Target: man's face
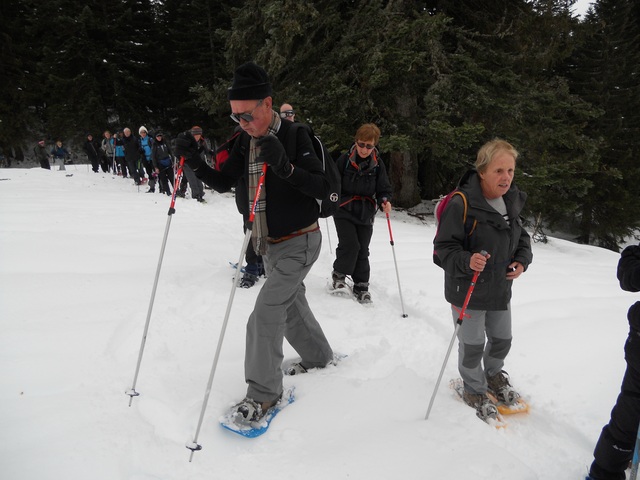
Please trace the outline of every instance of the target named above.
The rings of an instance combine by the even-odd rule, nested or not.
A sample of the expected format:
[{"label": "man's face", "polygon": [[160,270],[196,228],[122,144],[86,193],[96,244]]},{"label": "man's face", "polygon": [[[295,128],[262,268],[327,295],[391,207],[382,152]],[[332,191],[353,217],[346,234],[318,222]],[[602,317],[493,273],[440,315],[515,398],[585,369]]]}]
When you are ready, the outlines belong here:
[{"label": "man's face", "polygon": [[254,119],[250,121],[240,118],[239,124],[243,130],[253,137],[258,138],[267,134],[268,128],[272,120],[272,101],[271,96],[261,100],[230,100],[231,112],[237,115],[248,114]]},{"label": "man's face", "polygon": [[293,108],[290,104],[283,104],[280,108],[280,114],[281,118],[289,121],[294,122],[295,120],[295,114]]}]

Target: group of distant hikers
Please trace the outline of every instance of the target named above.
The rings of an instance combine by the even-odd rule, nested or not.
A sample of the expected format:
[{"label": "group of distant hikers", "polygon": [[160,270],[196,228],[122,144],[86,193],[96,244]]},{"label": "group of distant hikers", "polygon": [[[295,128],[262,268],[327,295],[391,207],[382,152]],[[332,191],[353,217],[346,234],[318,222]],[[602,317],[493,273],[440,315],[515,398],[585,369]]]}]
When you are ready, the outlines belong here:
[{"label": "group of distant hikers", "polygon": [[[147,193],[155,193],[157,184],[159,193],[171,195],[176,167],[176,163],[170,143],[160,129],[149,132],[145,126],[141,126],[138,131],[138,136],[134,135],[130,128],[125,128],[112,135],[109,130],[104,131],[102,141],[95,138],[92,133],[87,134],[82,149],[87,156],[88,164],[95,173],[102,172],[115,174],[124,178],[132,178],[136,185],[148,184]],[[60,170],[65,170],[65,164],[70,163],[71,154],[61,140],[57,140],[51,149],[47,149],[45,139],[40,139],[33,149],[36,159],[42,168],[51,170],[52,164]],[[198,179],[187,164],[183,171],[183,176],[176,195],[185,198],[188,185],[191,189],[191,198],[203,203],[205,194],[202,182]],[[201,127],[195,126],[190,130],[201,146],[203,160],[212,166],[215,159],[214,152],[209,141],[203,137]]]}]

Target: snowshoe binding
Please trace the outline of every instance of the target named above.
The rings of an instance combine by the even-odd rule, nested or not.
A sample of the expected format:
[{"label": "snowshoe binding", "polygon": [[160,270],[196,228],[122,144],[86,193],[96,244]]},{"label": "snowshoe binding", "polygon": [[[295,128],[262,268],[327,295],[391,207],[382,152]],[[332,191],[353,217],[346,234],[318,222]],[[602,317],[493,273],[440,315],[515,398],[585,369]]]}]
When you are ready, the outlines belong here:
[{"label": "snowshoe binding", "polygon": [[503,370],[492,377],[487,377],[488,389],[488,394],[497,406],[499,412],[504,415],[519,413],[527,413],[529,409],[528,404],[522,399],[520,395],[511,385],[508,373]]}]

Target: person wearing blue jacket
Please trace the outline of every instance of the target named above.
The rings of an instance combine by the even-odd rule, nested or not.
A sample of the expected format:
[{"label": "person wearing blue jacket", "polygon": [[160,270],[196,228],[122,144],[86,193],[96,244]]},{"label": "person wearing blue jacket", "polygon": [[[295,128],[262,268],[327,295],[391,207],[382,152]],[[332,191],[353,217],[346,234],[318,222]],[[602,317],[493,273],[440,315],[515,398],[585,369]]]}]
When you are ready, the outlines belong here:
[{"label": "person wearing blue jacket", "polygon": [[116,165],[118,169],[118,174],[122,176],[123,178],[127,178],[127,163],[125,158],[125,154],[123,136],[123,131],[117,131],[114,137],[115,159]]},{"label": "person wearing blue jacket", "polygon": [[57,164],[59,165],[59,171],[63,171],[66,170],[65,166],[65,162],[70,156],[69,152],[63,145],[62,140],[57,140],[54,146],[50,152],[52,156],[54,161],[54,165]]},{"label": "person wearing blue jacket", "polygon": [[142,126],[139,129],[138,148],[139,146],[141,164],[140,175],[141,180],[144,182],[145,171],[148,176],[149,182],[149,189],[146,193],[155,193],[155,188],[157,175],[153,167],[152,158],[153,139],[148,134],[146,127]]}]

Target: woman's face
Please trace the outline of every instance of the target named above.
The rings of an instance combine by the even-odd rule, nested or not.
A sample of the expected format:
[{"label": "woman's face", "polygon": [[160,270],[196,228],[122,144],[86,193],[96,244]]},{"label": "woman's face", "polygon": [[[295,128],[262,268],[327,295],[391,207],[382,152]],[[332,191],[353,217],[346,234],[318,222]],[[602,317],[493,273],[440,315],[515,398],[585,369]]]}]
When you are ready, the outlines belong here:
[{"label": "woman's face", "polygon": [[503,196],[510,188],[515,172],[515,158],[509,152],[501,151],[495,155],[493,159],[488,165],[484,172],[479,173],[481,186],[484,197],[491,199],[497,198]]},{"label": "woman's face", "polygon": [[360,157],[364,158],[368,157],[371,153],[375,146],[375,143],[373,139],[366,140],[358,139],[355,144],[357,153]]}]

